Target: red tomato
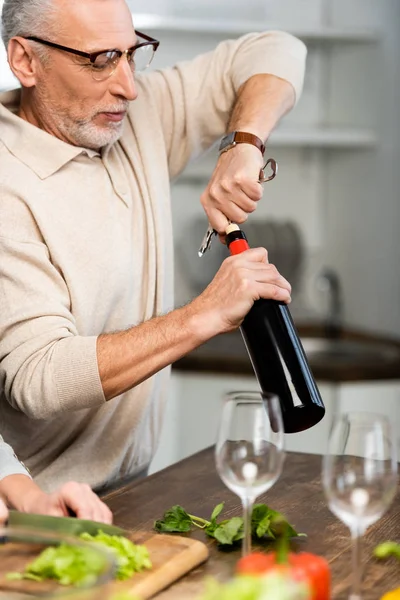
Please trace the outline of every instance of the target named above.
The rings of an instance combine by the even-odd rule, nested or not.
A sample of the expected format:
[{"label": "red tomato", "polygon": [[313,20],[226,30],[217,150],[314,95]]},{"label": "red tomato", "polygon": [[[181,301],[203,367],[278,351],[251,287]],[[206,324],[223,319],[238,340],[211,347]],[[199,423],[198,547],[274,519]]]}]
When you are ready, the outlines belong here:
[{"label": "red tomato", "polygon": [[327,561],[322,557],[309,553],[304,552],[296,553],[289,553],[287,557],[287,563],[276,563],[276,553],[272,552],[265,554],[259,552],[255,552],[238,560],[236,569],[239,574],[264,574],[275,570],[287,572],[294,580],[308,582],[312,592],[311,600],[330,600],[330,570]]},{"label": "red tomato", "polygon": [[241,558],[237,563],[236,568],[236,572],[240,574],[244,574],[248,575],[253,574],[262,574],[269,570],[271,566],[271,561],[268,555],[264,553],[260,552],[253,552]]}]

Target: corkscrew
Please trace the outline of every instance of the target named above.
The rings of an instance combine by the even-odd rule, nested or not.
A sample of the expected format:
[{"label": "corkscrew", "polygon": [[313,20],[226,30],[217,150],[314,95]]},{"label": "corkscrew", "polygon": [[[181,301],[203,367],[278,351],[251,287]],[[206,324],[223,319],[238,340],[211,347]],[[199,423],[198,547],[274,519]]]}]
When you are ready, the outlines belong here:
[{"label": "corkscrew", "polygon": [[[266,162],[264,166],[260,169],[258,183],[265,183],[274,179],[277,174],[278,170],[278,165],[274,158],[269,158]],[[217,231],[209,224],[208,228],[205,234],[199,249],[198,254],[199,257],[202,257],[207,250],[211,247],[213,236],[217,234]],[[265,170],[269,164],[271,170],[271,174],[266,176]]]}]

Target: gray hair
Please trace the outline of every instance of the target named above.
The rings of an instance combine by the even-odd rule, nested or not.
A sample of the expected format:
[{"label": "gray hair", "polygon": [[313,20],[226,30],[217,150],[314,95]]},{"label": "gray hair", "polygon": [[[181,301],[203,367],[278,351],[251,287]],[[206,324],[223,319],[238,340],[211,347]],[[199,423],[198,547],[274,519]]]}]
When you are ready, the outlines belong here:
[{"label": "gray hair", "polygon": [[[2,37],[6,49],[11,38],[15,36],[27,36],[46,37],[47,33],[54,28],[56,7],[53,0],[4,0],[1,19],[2,25],[1,29]],[[45,48],[41,47],[38,52],[45,58],[46,54]]]}]

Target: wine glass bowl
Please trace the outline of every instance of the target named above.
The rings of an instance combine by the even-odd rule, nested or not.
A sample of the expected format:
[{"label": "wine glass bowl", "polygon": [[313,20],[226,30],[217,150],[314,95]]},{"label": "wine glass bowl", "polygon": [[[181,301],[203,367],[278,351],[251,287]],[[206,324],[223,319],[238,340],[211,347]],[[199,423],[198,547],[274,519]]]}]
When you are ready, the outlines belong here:
[{"label": "wine glass bowl", "polygon": [[250,526],[252,506],[257,497],[271,488],[280,476],[284,460],[284,435],[282,418],[279,401],[276,395],[257,392],[231,392],[226,396],[222,412],[215,451],[216,469],[224,484],[241,499],[244,511],[244,533],[243,554],[249,553],[251,546],[251,537]]},{"label": "wine glass bowl", "polygon": [[224,443],[220,450],[217,469],[222,480],[227,487],[236,494],[241,496],[244,489],[248,495],[255,497],[254,499],[272,487],[280,475],[283,461],[278,449],[272,444],[268,448],[269,442],[262,443],[256,450],[253,445],[241,440],[235,441],[231,440]]},{"label": "wine glass bowl", "polygon": [[323,475],[323,483],[326,496],[332,512],[350,528],[355,524],[363,532],[383,515],[395,497],[397,486],[397,467],[396,444],[389,421],[383,416],[370,413],[349,413],[342,416],[334,422],[329,444],[329,450],[324,458]]},{"label": "wine glass bowl", "polygon": [[340,414],[334,419],[328,445],[328,450],[323,460],[322,475],[323,486],[330,510],[350,529],[353,542],[353,591],[350,598],[356,599],[361,598],[361,577],[360,538],[369,526],[379,520],[389,507],[395,496],[397,488],[397,457],[396,440],[393,427],[385,416],[372,413],[355,413]]}]

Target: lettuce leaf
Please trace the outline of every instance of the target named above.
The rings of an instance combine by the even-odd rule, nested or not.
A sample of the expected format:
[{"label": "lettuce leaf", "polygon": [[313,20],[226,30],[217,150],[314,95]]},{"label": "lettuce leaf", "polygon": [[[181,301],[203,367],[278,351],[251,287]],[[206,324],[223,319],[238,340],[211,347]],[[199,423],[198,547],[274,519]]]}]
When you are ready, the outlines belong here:
[{"label": "lettuce leaf", "polygon": [[241,575],[235,577],[227,583],[221,583],[214,579],[210,578],[205,582],[205,590],[199,600],[307,600],[310,596],[310,591],[307,583],[294,581],[283,574],[273,572],[262,577],[258,576]]},{"label": "lettuce leaf", "polygon": [[[9,573],[6,578],[10,580],[26,579],[40,581],[48,579],[56,580],[60,585],[83,587],[93,584],[104,570],[106,565],[105,558],[89,546],[75,546],[68,544],[62,544],[46,548],[22,573]],[[152,567],[148,551],[145,546],[135,544],[123,536],[112,536],[100,531],[95,535],[84,533],[79,536],[82,540],[105,547],[114,555],[117,566],[115,577],[121,581],[129,578],[135,573]]]},{"label": "lettuce leaf", "polygon": [[134,573],[139,572],[145,569],[150,569],[152,566],[147,548],[143,545],[136,545],[124,536],[110,535],[100,531],[95,536],[88,533],[81,533],[80,538],[86,541],[100,544],[105,546],[115,554],[117,565],[116,579],[123,580],[130,578]]},{"label": "lettuce leaf", "polygon": [[89,547],[74,546],[66,544],[60,544],[59,546],[46,548],[34,561],[27,566],[24,572],[20,573],[9,573],[6,578],[10,580],[23,579],[27,579],[41,581],[48,579],[56,580],[61,585],[66,586],[70,585],[79,586],[88,586],[94,583],[104,570],[106,563],[104,557],[93,549]]}]

